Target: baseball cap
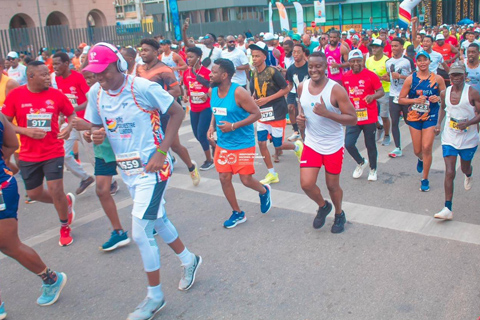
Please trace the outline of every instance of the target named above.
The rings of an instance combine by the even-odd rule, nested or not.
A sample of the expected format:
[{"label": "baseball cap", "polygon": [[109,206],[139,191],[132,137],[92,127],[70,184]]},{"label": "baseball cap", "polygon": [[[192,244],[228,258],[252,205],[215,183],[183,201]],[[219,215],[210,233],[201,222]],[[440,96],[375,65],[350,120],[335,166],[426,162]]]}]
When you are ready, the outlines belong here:
[{"label": "baseball cap", "polygon": [[450,67],[449,74],[465,74],[466,72],[465,66],[463,63],[459,62],[454,62]]},{"label": "baseball cap", "polygon": [[7,58],[18,59],[19,57],[18,53],[13,51],[12,51],[7,54]]},{"label": "baseball cap", "polygon": [[422,30],[418,33],[424,35],[426,34],[425,30]]},{"label": "baseball cap", "polygon": [[249,46],[249,49],[252,50],[258,50],[265,54],[265,56],[268,56],[268,48],[266,44],[267,43],[261,42],[263,41],[258,41],[258,42]]},{"label": "baseball cap", "polygon": [[389,32],[389,34],[393,34],[396,32],[393,30],[389,30],[388,34]]},{"label": "baseball cap", "polygon": [[473,31],[479,33],[480,33],[480,28],[477,28]]},{"label": "baseball cap", "polygon": [[359,40],[359,37],[357,35],[353,35],[352,38],[353,39]]},{"label": "baseball cap", "polygon": [[363,54],[359,49],[355,49],[355,50],[350,51],[348,57],[349,62],[352,59],[363,59]]},{"label": "baseball cap", "polygon": [[423,51],[419,51],[417,54],[415,59],[418,60],[419,57],[422,56],[423,56],[429,59],[430,60],[431,60],[430,56],[427,51],[421,50]]},{"label": "baseball cap", "polygon": [[261,37],[264,37],[265,33],[264,35],[264,32],[262,32],[258,35]]},{"label": "baseball cap", "polygon": [[276,40],[280,39],[279,38],[279,37],[276,33],[274,36],[275,41]]},{"label": "baseball cap", "polygon": [[87,46],[84,47],[82,53],[83,54],[85,55],[88,54],[89,51],[91,47],[87,45]]},{"label": "baseball cap", "polygon": [[82,50],[88,45],[85,43],[81,43],[78,45],[78,49]]},{"label": "baseball cap", "polygon": [[170,45],[172,44],[171,40],[167,39],[163,39],[165,40],[161,40],[160,43],[159,41],[160,45]]},{"label": "baseball cap", "polygon": [[443,34],[437,34],[435,40],[437,41],[441,40],[445,40],[445,36],[444,38]]},{"label": "baseball cap", "polygon": [[297,34],[295,34],[292,36],[292,40],[301,41],[301,36]]},{"label": "baseball cap", "polygon": [[469,24],[468,26],[469,28],[473,28],[474,26],[474,24]]},{"label": "baseball cap", "polygon": [[270,41],[275,39],[273,34],[271,33],[265,33],[263,37],[263,40],[266,41]]},{"label": "baseball cap", "polygon": [[282,43],[284,42],[284,37],[282,36],[279,37],[279,42]]},{"label": "baseball cap", "polygon": [[356,31],[352,28],[348,31],[351,33],[355,33]]},{"label": "baseball cap", "polygon": [[384,46],[382,40],[380,39],[375,39],[371,44],[371,46],[378,46],[382,47]]},{"label": "baseball cap", "polygon": [[345,35],[347,35],[347,33],[348,32],[344,31],[340,34]]},{"label": "baseball cap", "polygon": [[88,66],[81,71],[89,71],[93,73],[100,73],[104,71],[111,63],[115,62],[119,59],[116,53],[109,48],[103,45],[94,45],[88,54]]}]

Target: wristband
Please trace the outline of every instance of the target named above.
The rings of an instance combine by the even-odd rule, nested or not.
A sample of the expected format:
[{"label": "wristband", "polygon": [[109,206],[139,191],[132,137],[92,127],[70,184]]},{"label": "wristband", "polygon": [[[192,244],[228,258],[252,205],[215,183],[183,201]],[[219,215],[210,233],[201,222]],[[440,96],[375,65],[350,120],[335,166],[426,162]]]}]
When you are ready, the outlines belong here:
[{"label": "wristband", "polygon": [[233,122],[231,125],[232,132],[233,131],[235,131],[234,124]]},{"label": "wristband", "polygon": [[167,152],[164,151],[159,148],[161,147],[157,147],[157,152],[158,152],[166,156],[167,156]]}]

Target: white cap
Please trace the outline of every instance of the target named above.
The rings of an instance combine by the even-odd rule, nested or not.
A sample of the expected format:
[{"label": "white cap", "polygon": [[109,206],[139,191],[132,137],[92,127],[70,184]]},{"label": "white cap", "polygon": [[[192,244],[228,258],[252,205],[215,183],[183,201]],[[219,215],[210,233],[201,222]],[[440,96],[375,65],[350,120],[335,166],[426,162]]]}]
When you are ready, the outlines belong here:
[{"label": "white cap", "polygon": [[282,36],[279,37],[279,42],[282,43],[284,42],[284,37]]},{"label": "white cap", "polygon": [[353,39],[359,40],[358,34],[357,36],[356,34],[352,36],[352,40]]},{"label": "white cap", "polygon": [[263,36],[263,40],[266,41],[270,41],[275,39],[273,34],[271,33],[265,33]]},{"label": "white cap", "polygon": [[480,32],[480,28],[477,28],[473,31],[476,32]]},{"label": "white cap", "polygon": [[260,50],[264,52],[266,54],[268,54],[268,47],[265,42],[259,41],[258,42],[249,46],[249,49],[254,50]]},{"label": "white cap", "polygon": [[345,35],[348,33],[345,31],[344,31],[340,34]]},{"label": "white cap", "polygon": [[436,41],[441,40],[445,40],[445,36],[444,38],[443,34],[437,34],[435,39]]},{"label": "white cap", "polygon": [[473,28],[474,26],[474,24],[469,24],[468,26],[469,28]]},{"label": "white cap", "polygon": [[389,30],[388,34],[389,32],[389,34],[393,34],[396,32],[393,30]]},{"label": "white cap", "polygon": [[383,42],[382,40],[377,38],[377,39],[374,40],[371,45],[378,46],[384,47],[383,46]]},{"label": "white cap", "polygon": [[352,28],[348,31],[351,33],[355,33],[356,31]]},{"label": "white cap", "polygon": [[7,58],[18,59],[19,57],[18,53],[13,51],[11,53],[10,51],[7,55]]},{"label": "white cap", "polygon": [[426,34],[425,30],[422,30],[418,33],[421,34],[425,35]]},{"label": "white cap", "polygon": [[262,32],[258,35],[261,37],[265,36],[264,35],[264,32]]},{"label": "white cap", "polygon": [[279,38],[279,37],[276,33],[274,36],[275,41],[276,40],[280,39]]},{"label": "white cap", "polygon": [[363,59],[363,54],[359,49],[355,49],[355,50],[350,51],[348,57],[349,62],[351,59],[360,58],[358,59]]}]

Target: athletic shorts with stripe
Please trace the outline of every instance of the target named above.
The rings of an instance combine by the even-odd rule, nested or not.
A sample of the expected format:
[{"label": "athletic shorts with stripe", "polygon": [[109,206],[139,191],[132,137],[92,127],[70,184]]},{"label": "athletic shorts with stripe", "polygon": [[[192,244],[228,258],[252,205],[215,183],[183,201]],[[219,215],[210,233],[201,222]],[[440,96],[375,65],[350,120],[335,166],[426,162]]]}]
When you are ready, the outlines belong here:
[{"label": "athletic shorts with stripe", "polygon": [[343,163],[344,153],[344,146],[336,152],[332,154],[328,155],[324,155],[317,152],[311,148],[305,145],[302,153],[300,164],[300,168],[320,168],[325,165],[325,170],[327,173],[337,175],[341,173]]},{"label": "athletic shorts with stripe", "polygon": [[222,173],[228,173],[244,175],[251,175],[255,174],[254,164],[255,152],[255,146],[250,148],[243,149],[237,150],[229,150],[221,148],[217,145],[215,151],[214,162],[217,172]]},{"label": "athletic shorts with stripe", "polygon": [[275,148],[281,147],[283,142],[286,125],[286,119],[281,120],[277,120],[265,122],[257,121],[257,137],[259,142],[268,140],[268,135],[271,135],[273,142]]}]

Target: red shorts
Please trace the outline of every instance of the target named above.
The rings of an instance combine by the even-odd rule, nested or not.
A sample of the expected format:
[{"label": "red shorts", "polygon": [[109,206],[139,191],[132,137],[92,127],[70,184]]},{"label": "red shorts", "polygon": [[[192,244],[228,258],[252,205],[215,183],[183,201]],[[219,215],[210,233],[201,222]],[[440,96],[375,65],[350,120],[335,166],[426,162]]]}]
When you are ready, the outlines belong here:
[{"label": "red shorts", "polygon": [[255,146],[250,148],[243,149],[237,150],[229,150],[221,148],[217,144],[215,152],[214,161],[217,172],[222,173],[230,173],[244,175],[251,175],[255,174],[254,164],[255,152]]},{"label": "red shorts", "polygon": [[300,168],[320,168],[325,165],[325,170],[327,173],[337,175],[341,173],[344,155],[344,146],[336,152],[332,154],[328,155],[323,155],[318,153],[309,147],[305,145],[302,154],[300,164]]}]

